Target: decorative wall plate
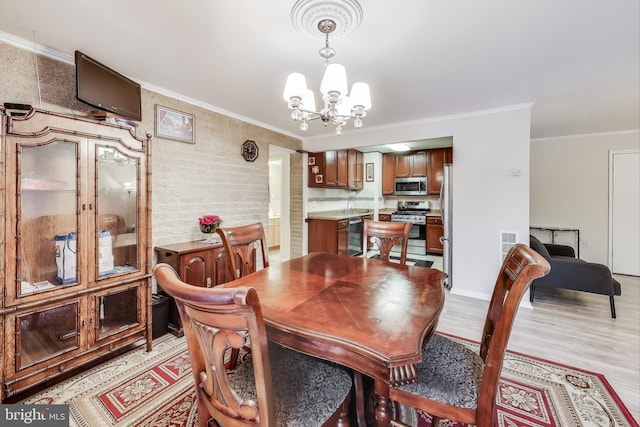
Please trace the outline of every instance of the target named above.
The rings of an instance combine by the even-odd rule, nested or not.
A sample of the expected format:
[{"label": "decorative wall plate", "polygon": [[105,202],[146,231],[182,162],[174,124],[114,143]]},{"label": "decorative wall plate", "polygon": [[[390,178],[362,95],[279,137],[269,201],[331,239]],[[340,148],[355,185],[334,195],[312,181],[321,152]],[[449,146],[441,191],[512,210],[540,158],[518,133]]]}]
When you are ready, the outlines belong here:
[{"label": "decorative wall plate", "polygon": [[259,154],[259,150],[257,145],[254,141],[250,140],[246,140],[242,146],[242,155],[246,161],[254,162],[257,159]]}]

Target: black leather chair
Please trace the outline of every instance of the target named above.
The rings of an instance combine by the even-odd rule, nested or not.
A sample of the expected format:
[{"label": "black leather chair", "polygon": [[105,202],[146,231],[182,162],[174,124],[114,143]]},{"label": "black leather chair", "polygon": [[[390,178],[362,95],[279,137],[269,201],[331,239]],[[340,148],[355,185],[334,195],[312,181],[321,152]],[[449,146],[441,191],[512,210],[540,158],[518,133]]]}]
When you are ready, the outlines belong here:
[{"label": "black leather chair", "polygon": [[544,257],[551,264],[551,272],[547,275],[533,281],[530,290],[530,302],[534,301],[535,290],[538,286],[552,288],[561,288],[605,295],[609,295],[610,301],[611,317],[616,318],[614,295],[621,296],[621,284],[613,278],[611,272],[607,266],[600,264],[592,263],[576,258],[574,249],[570,246],[543,243],[534,236],[530,236],[530,247]]}]

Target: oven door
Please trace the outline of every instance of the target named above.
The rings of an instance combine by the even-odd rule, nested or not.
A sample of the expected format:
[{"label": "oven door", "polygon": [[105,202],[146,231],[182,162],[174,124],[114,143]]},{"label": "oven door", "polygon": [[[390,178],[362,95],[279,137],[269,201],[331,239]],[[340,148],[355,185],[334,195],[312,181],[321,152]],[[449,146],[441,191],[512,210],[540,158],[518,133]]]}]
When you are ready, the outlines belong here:
[{"label": "oven door", "polygon": [[[426,255],[426,224],[419,224],[413,223],[410,229],[407,250],[408,254]],[[395,216],[392,220],[392,222],[412,222]],[[395,248],[395,249],[399,250],[399,247]]]}]

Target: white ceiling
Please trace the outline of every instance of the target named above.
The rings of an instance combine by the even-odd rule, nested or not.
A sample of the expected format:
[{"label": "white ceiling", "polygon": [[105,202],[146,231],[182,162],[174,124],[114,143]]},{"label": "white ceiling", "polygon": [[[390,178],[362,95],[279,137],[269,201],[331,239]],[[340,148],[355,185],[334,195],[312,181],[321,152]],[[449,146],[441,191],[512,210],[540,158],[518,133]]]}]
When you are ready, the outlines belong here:
[{"label": "white ceiling", "polygon": [[[330,44],[338,52],[334,61],[345,65],[350,83],[358,80],[370,83],[373,107],[364,121],[364,127],[378,127],[533,102],[531,138],[640,129],[640,2],[634,0],[362,0],[363,22],[354,32]],[[71,62],[77,49],[150,88],[301,138],[334,132],[313,121],[305,134],[298,129],[281,97],[286,77],[292,71],[302,72],[317,95],[324,63],[317,53],[324,41],[299,33],[290,21],[290,12],[295,0],[262,1],[254,0],[127,1],[45,0],[16,1],[0,0],[0,41],[15,38],[33,44],[34,39],[41,52],[56,51]]]}]

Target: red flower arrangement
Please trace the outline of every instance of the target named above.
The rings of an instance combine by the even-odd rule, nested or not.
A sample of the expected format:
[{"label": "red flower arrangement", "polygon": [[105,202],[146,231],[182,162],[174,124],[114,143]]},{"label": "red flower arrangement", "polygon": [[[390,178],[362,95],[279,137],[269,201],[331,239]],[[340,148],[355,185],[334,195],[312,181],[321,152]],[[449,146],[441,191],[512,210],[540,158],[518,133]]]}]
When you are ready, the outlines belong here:
[{"label": "red flower arrangement", "polygon": [[199,218],[199,224],[201,232],[206,233],[212,233],[216,231],[220,224],[221,224],[222,220],[219,216],[215,215],[206,215]]}]

